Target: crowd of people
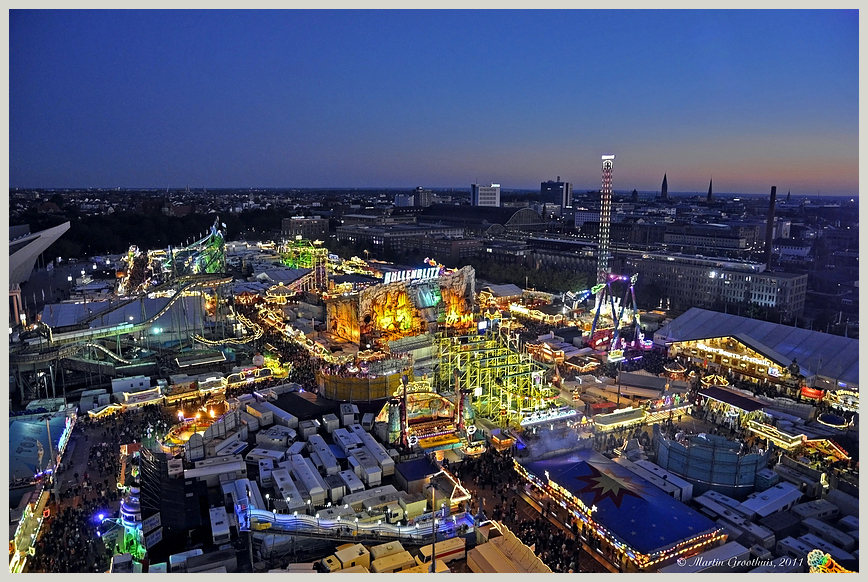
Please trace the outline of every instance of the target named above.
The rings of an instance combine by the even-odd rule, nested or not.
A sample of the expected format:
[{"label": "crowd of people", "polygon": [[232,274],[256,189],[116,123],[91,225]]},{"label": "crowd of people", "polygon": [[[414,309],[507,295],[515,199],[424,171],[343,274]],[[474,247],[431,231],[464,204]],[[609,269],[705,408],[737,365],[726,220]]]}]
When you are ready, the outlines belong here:
[{"label": "crowd of people", "polygon": [[[491,518],[504,523],[527,545],[531,547],[539,558],[554,572],[578,572],[581,547],[577,526],[573,525],[572,533],[563,530],[543,516],[553,512],[551,500],[543,506],[544,515],[531,520],[519,519],[517,507],[519,478],[514,469],[512,448],[499,451],[489,448],[476,458],[466,458],[461,464],[450,467],[464,483],[473,485],[477,494],[467,505],[467,510],[482,518]],[[486,498],[494,498],[493,507],[486,507]]]},{"label": "crowd of people", "polygon": [[72,436],[76,438],[76,447],[83,446],[87,448],[87,467],[81,475],[76,467],[62,468],[54,478],[60,480],[57,498],[52,494],[48,501],[50,513],[36,546],[36,552],[28,568],[29,572],[105,572],[108,568],[113,550],[105,545],[97,534],[98,516],[111,517],[117,513],[122,492],[115,486],[121,476],[120,445],[140,442],[149,428],[164,431],[171,427],[173,419],[158,405],[148,405],[142,408],[95,418],[85,414],[78,417]]},{"label": "crowd of people", "polygon": [[94,519],[94,512],[101,507],[99,498],[87,500],[82,506],[74,507],[69,505],[62,507],[56,515],[51,515],[43,526],[44,530],[35,545],[35,553],[28,563],[28,572],[59,573],[67,573],[104,572],[108,570],[112,553],[97,535],[97,523]]},{"label": "crowd of people", "polygon": [[531,520],[522,520],[514,525],[514,533],[524,543],[533,548],[536,554],[554,573],[574,573],[579,571],[581,549],[581,542],[575,534],[571,534],[557,527],[542,516]]}]

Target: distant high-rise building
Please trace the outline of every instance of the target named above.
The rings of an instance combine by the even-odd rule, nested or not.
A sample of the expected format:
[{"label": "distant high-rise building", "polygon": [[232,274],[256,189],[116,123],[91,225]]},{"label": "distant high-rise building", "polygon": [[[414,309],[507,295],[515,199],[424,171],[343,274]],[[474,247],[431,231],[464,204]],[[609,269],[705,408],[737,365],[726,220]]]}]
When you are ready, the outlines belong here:
[{"label": "distant high-rise building", "polygon": [[414,195],[410,194],[396,194],[394,201],[394,207],[410,207],[414,205]]},{"label": "distant high-rise building", "polygon": [[667,176],[665,173],[664,176],[661,188],[661,194],[660,196],[661,200],[668,201],[669,197],[668,196],[668,187]]},{"label": "distant high-rise building", "polygon": [[710,204],[714,202],[712,184],[712,179],[710,179],[709,187],[707,195],[707,203]]},{"label": "distant high-rise building", "polygon": [[432,191],[419,186],[414,189],[414,206],[421,207],[426,207],[431,206],[432,202]]},{"label": "distant high-rise building", "polygon": [[558,204],[563,208],[572,208],[572,184],[569,182],[562,182],[559,175],[556,181],[549,181],[541,182],[540,195],[540,199],[542,203]]},{"label": "distant high-rise building", "polygon": [[631,194],[631,201],[635,203],[639,201],[639,197],[637,189],[634,189]]},{"label": "distant high-rise building", "polygon": [[771,264],[775,214],[776,192],[776,186],[771,186],[770,200],[767,218],[765,248],[765,258],[766,268],[770,270]]},{"label": "distant high-rise building", "polygon": [[493,183],[489,186],[484,186],[476,184],[471,184],[471,205],[475,206],[500,207],[500,184]]}]

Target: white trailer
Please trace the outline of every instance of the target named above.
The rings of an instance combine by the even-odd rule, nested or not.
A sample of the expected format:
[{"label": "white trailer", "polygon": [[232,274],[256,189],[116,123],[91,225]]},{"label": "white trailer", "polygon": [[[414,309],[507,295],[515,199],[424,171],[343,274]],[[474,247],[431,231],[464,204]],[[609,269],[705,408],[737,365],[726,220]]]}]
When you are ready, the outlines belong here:
[{"label": "white trailer", "polygon": [[382,471],[377,462],[365,446],[360,448],[353,449],[348,459],[350,466],[359,478],[369,487],[375,487],[381,484],[382,478]]},{"label": "white trailer", "polygon": [[338,475],[345,484],[347,489],[346,495],[353,494],[365,490],[365,486],[355,473],[350,470],[343,470],[338,473]]},{"label": "white trailer", "polygon": [[292,466],[291,473],[306,490],[310,497],[312,505],[317,506],[325,504],[326,498],[326,485],[309,459],[305,458],[300,455],[293,455],[290,459]]},{"label": "white trailer", "polygon": [[395,469],[395,463],[384,447],[371,435],[367,431],[360,434],[363,445],[367,448],[371,455],[376,461],[381,470],[384,477],[394,475]]},{"label": "white trailer", "polygon": [[358,436],[351,434],[346,428],[339,428],[333,431],[332,436],[333,440],[338,447],[342,450],[345,455],[349,456],[350,451],[355,448],[362,446],[362,441]]},{"label": "white trailer", "polygon": [[390,493],[394,493],[398,490],[392,485],[386,485],[345,495],[341,502],[345,505],[348,505],[356,511],[362,510],[365,500]]},{"label": "white trailer", "polygon": [[299,422],[297,417],[290,413],[269,402],[261,402],[262,407],[272,412],[274,423],[278,425],[293,429],[298,427]]},{"label": "white trailer", "polygon": [[323,475],[335,475],[340,471],[340,467],[334,455],[323,438],[317,434],[309,436],[307,443],[308,448],[311,453],[315,453],[320,461],[321,471]]},{"label": "white trailer", "polygon": [[217,546],[231,542],[231,536],[228,517],[225,507],[219,507],[213,507],[209,509],[209,513],[212,532],[212,540],[214,545]]},{"label": "white trailer", "polygon": [[283,468],[272,470],[272,477],[275,483],[274,487],[285,502],[287,506],[287,511],[291,512],[304,510],[306,506],[306,502],[291,477],[289,471]]}]

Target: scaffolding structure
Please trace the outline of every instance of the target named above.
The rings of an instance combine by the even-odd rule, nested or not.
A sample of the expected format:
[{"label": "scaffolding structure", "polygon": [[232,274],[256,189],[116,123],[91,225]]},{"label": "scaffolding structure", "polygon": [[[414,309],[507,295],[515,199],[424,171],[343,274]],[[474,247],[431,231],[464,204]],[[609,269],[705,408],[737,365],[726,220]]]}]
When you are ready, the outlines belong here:
[{"label": "scaffolding structure", "polygon": [[496,332],[490,332],[484,335],[464,336],[439,336],[436,341],[440,363],[434,379],[438,392],[454,392],[458,394],[460,390],[468,390],[472,398],[471,402],[477,416],[489,419],[502,427],[519,427],[524,420],[555,406],[560,391],[546,384],[545,377],[550,367],[534,360],[528,355],[520,352],[517,346],[505,336]]},{"label": "scaffolding structure", "polygon": [[304,239],[286,240],[280,247],[279,251],[281,262],[288,267],[298,269],[303,268],[312,270],[313,278],[313,284],[317,290],[327,290],[327,277],[328,249],[322,246],[322,241],[311,241]]}]

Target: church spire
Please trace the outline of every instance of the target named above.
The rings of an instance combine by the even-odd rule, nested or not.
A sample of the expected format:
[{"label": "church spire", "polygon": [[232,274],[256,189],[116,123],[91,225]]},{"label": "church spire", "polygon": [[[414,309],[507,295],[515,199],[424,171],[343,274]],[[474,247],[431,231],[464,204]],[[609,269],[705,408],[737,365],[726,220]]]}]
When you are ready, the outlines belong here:
[{"label": "church spire", "polygon": [[664,172],[664,176],[661,189],[661,199],[665,201],[669,200],[668,199],[668,187],[667,176]]},{"label": "church spire", "polygon": [[710,179],[710,181],[707,196],[707,203],[710,204],[714,202],[713,192],[712,185],[712,179]]}]

